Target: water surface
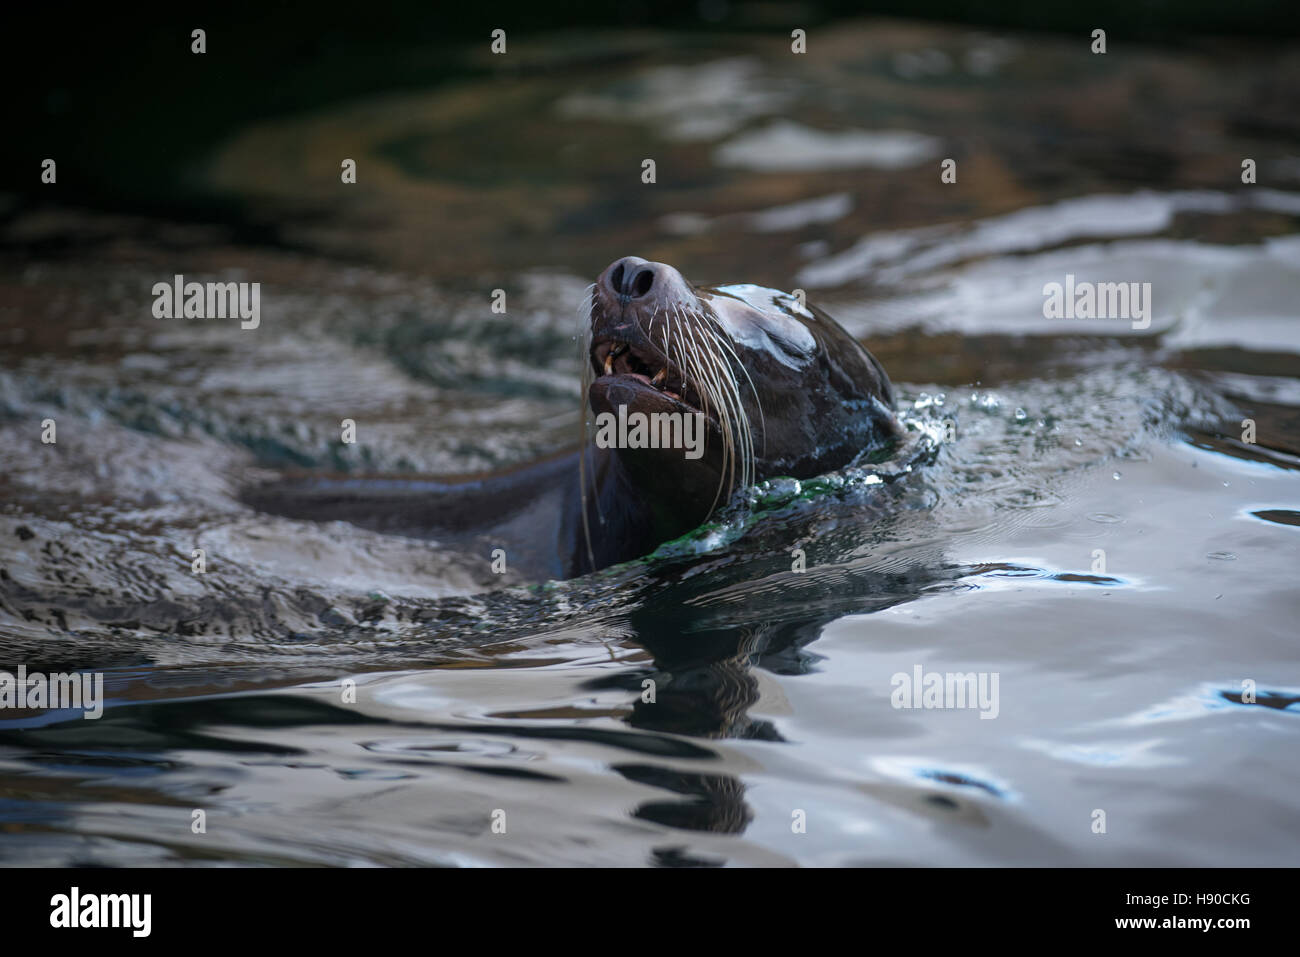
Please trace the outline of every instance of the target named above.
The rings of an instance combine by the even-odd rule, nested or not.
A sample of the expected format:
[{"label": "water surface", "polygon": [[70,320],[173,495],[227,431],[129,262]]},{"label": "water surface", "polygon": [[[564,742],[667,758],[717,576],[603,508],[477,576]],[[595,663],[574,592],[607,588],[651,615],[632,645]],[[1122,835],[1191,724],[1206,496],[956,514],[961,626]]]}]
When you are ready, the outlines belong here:
[{"label": "water surface", "polygon": [[[224,197],[276,242],[252,245],[237,228],[77,210],[25,211],[6,222],[0,274],[0,665],[104,671],[110,706],[97,722],[64,713],[23,713],[0,721],[0,859],[9,864],[924,865],[1295,865],[1300,797],[1300,590],[1300,157],[1294,136],[1295,52],[1266,45],[1141,49],[1103,58],[1063,39],[868,22],[819,38],[818,56],[793,57],[782,38],[563,33],[524,51],[494,76],[347,102],[232,130],[190,174],[196,191]],[[741,497],[708,527],[648,559],[571,582],[536,585],[492,574],[488,558],[358,529],[255,515],[237,501],[241,486],[284,469],[461,475],[522,462],[573,443],[580,427],[575,332],[584,288],[605,263],[624,253],[674,263],[692,280],[800,287],[871,347],[897,383],[910,441],[895,460],[811,483],[776,482]],[[262,282],[262,325],[152,319],[150,287],[173,276]],[[1042,287],[1066,278],[1152,283],[1152,322],[1044,319]],[[894,708],[893,677],[915,670],[997,675],[997,712]],[[338,184],[342,156],[358,160],[357,186]],[[1258,161],[1259,183],[1240,183],[1242,157]],[[939,183],[941,159],[957,159],[958,183]],[[339,442],[340,419],[359,423],[356,445]],[[43,418],[58,421],[58,444],[39,442]],[[207,574],[189,573],[193,548],[207,552]],[[657,160],[658,182],[640,183],[644,157]],[[496,288],[508,293],[505,316],[488,308]]]}]

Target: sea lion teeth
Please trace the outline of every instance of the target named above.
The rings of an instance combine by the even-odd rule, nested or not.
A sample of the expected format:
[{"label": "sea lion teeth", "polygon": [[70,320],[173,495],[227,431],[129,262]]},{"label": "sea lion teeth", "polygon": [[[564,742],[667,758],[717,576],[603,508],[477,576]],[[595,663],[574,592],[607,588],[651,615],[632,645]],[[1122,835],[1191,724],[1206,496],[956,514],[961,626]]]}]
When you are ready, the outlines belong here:
[{"label": "sea lion teeth", "polygon": [[667,374],[667,368],[665,367],[659,370],[654,376],[651,381],[651,384],[657,386],[666,380]]},{"label": "sea lion teeth", "polygon": [[604,374],[609,375],[614,374],[613,362],[624,352],[630,347],[625,343],[615,343],[606,354],[604,361]]}]

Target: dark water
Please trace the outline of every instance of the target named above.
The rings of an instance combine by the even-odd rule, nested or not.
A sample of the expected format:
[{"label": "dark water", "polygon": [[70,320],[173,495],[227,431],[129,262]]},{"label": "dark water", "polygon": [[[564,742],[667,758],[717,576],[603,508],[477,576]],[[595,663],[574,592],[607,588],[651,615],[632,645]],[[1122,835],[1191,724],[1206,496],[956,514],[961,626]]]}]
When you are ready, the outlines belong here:
[{"label": "dark water", "polygon": [[[7,221],[0,281],[0,630],[5,668],[102,670],[109,702],[102,719],[23,711],[0,720],[0,859],[9,864],[1215,864],[1296,865],[1300,798],[1300,320],[1300,55],[1291,47],[1213,44],[1091,55],[1083,42],[876,22],[839,28],[804,58],[776,39],[567,33],[523,49],[491,78],[348,102],[235,130],[191,175],[195,189],[227,195],[276,245],[249,245],[231,228],[75,210],[29,211]],[[489,559],[359,530],[255,515],[237,502],[239,487],[282,469],[463,474],[525,461],[571,444],[579,429],[576,307],[597,270],[624,253],[674,263],[692,280],[800,287],[872,347],[902,391],[908,447],[878,468],[751,490],[703,530],[648,559],[580,580],[536,586],[492,575]],[[262,324],[152,319],[150,287],[173,276],[262,283]],[[1088,281],[1151,282],[1152,321],[1044,319],[1042,287],[1069,275]],[[927,672],[997,675],[995,708],[907,709],[891,704],[894,675]],[[341,158],[357,159],[358,184],[339,184]],[[939,161],[957,159],[958,183],[939,183]],[[357,444],[339,442],[340,419],[358,422]],[[192,548],[207,552],[207,574],[190,574]],[[1245,157],[1258,162],[1259,183],[1240,183]],[[57,444],[40,443],[44,418],[57,420]],[[657,183],[639,181],[645,157],[657,161]],[[507,291],[505,316],[488,308],[495,288]]]}]

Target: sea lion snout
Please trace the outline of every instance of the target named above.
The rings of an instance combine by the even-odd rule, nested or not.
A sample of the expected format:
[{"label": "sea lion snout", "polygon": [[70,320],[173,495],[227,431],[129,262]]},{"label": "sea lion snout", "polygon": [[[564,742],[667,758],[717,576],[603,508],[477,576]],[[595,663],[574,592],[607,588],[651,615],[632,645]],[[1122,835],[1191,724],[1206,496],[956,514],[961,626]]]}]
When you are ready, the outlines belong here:
[{"label": "sea lion snout", "polygon": [[675,268],[667,264],[648,261],[640,257],[629,256],[614,260],[599,276],[595,289],[595,298],[608,318],[640,318],[647,320],[657,312],[683,311],[698,308],[698,302],[690,285]]},{"label": "sea lion snout", "polygon": [[639,257],[629,256],[615,261],[602,273],[599,282],[605,292],[613,297],[631,300],[645,297],[654,289],[658,268],[671,268],[649,262]]},{"label": "sea lion snout", "polygon": [[688,320],[700,307],[691,285],[671,266],[628,255],[614,261],[599,275],[593,291],[588,342],[593,381],[588,391],[593,410],[603,412],[622,404],[637,411],[695,411],[698,396],[688,383],[682,366],[668,355],[673,342],[669,330],[676,327],[680,336]]},{"label": "sea lion snout", "polygon": [[634,255],[618,259],[605,269],[599,278],[598,284],[602,292],[611,298],[624,302],[646,299],[651,300],[661,298],[667,293],[688,291],[687,285],[677,270],[667,264],[651,262]]}]

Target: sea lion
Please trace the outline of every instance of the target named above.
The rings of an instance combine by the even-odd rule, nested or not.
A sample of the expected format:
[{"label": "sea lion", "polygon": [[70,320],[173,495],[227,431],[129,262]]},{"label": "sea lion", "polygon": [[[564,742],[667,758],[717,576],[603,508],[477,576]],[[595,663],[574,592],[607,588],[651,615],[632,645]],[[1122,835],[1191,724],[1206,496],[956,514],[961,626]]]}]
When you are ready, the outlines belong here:
[{"label": "sea lion", "polygon": [[[534,580],[573,577],[641,556],[700,525],[735,490],[774,476],[813,477],[890,449],[903,433],[895,416],[892,385],[878,361],[827,314],[791,295],[754,285],[694,287],[673,266],[625,256],[609,265],[591,287],[588,319],[581,337],[588,408],[586,444],[580,449],[506,472],[459,481],[406,478],[299,478],[246,490],[244,500],[262,511],[312,520],[344,520],[373,530],[436,540],[451,548],[503,548],[512,571]],[[610,426],[635,421],[664,423],[664,435],[681,440],[655,448]],[[690,424],[699,430],[686,449]]]}]

